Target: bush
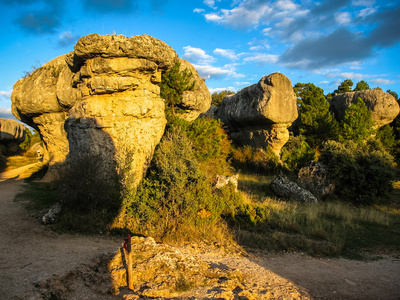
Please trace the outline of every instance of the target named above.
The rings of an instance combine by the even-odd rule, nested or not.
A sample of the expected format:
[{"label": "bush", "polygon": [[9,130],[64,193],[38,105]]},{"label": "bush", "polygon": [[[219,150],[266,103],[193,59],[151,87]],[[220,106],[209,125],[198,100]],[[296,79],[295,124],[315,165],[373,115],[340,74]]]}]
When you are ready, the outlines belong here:
[{"label": "bush", "polygon": [[221,222],[221,215],[230,211],[240,202],[239,194],[235,193],[232,187],[227,187],[220,190],[213,189],[209,177],[202,171],[201,164],[196,156],[203,157],[197,153],[193,142],[185,131],[176,126],[171,127],[157,148],[147,176],[140,185],[135,195],[131,195],[127,201],[127,215],[130,222],[127,226],[133,232],[150,235],[162,240],[174,240],[215,239],[223,226]]},{"label": "bush", "polygon": [[110,174],[109,178],[105,181],[102,167],[103,161],[100,157],[86,156],[82,156],[81,160],[70,166],[69,170],[61,180],[62,184],[62,189],[60,194],[62,209],[59,226],[61,229],[79,232],[90,233],[97,233],[107,230],[118,213],[120,206],[120,189],[117,177]]},{"label": "bush", "polygon": [[320,161],[328,167],[330,176],[336,185],[335,192],[341,199],[356,204],[370,204],[376,202],[379,196],[386,196],[392,188],[392,181],[395,175],[394,162],[393,157],[385,150],[380,142],[375,140],[371,140],[361,147],[354,142],[341,143],[333,141],[329,141],[325,143],[321,152],[321,156]]},{"label": "bush", "polygon": [[305,137],[300,135],[296,137],[291,136],[289,140],[282,149],[281,154],[281,158],[284,163],[284,165],[288,170],[297,172],[303,167],[307,165],[311,161],[315,159],[316,154],[307,143],[305,140]]},{"label": "bush", "polygon": [[255,173],[276,174],[280,172],[281,166],[279,162],[279,158],[275,155],[271,148],[267,148],[266,150],[254,148],[250,146],[244,146],[244,147],[233,149],[232,154],[232,163],[235,168],[240,170],[244,172]]}]

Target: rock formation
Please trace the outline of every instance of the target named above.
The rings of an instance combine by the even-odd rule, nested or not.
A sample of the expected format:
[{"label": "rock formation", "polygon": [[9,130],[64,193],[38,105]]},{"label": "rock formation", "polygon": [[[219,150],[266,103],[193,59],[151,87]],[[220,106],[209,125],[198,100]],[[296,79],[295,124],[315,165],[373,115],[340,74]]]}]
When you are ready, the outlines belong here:
[{"label": "rock formation", "polygon": [[19,149],[18,145],[25,140],[25,126],[18,122],[10,119],[6,119],[0,118],[0,154],[15,154]]},{"label": "rock formation", "polygon": [[339,94],[333,97],[329,102],[332,109],[335,113],[339,121],[343,120],[347,107],[356,102],[358,98],[361,98],[365,103],[367,107],[372,113],[372,119],[377,127],[381,127],[392,122],[396,117],[400,111],[399,105],[396,100],[393,96],[385,92],[379,88],[374,88],[376,89],[371,89],[353,92],[350,92]]},{"label": "rock formation", "polygon": [[[45,176],[50,180],[58,176],[58,167],[63,168],[65,160],[71,163],[90,157],[103,160],[104,175],[114,170],[116,159],[129,164],[134,185],[138,184],[151,158],[155,147],[163,135],[166,122],[164,102],[160,95],[159,85],[162,73],[171,68],[178,59],[176,52],[164,42],[147,35],[135,36],[131,38],[113,35],[103,36],[93,34],[81,38],[75,46],[74,51],[53,60],[36,70],[27,78],[22,79],[15,84],[12,96],[12,109],[16,117],[38,130],[45,144],[47,151],[44,159],[50,163],[49,173]],[[185,62],[184,66],[192,71],[195,82],[195,90],[184,95],[183,105],[188,109],[188,119],[193,119],[208,109],[211,99],[206,86],[192,66]]]},{"label": "rock formation", "polygon": [[334,183],[330,180],[328,175],[328,171],[325,165],[320,162],[315,161],[311,161],[308,165],[300,169],[297,182],[299,186],[311,192],[317,199],[321,200],[326,196],[332,194],[334,191],[335,187]]},{"label": "rock formation", "polygon": [[270,146],[278,156],[281,149],[288,140],[289,136],[288,128],[294,120],[298,117],[297,104],[297,99],[292,87],[290,80],[284,75],[280,73],[274,73],[263,77],[258,83],[243,89],[236,94],[232,96],[224,98],[220,106],[215,113],[216,117],[220,119],[226,127],[230,136],[234,142],[240,145],[250,145],[257,148],[263,148]]},{"label": "rock formation", "polygon": [[318,201],[316,197],[309,191],[302,188],[294,182],[290,181],[283,177],[284,176],[279,175],[271,182],[270,186],[272,191],[279,197],[285,198],[291,200],[307,203],[317,203]]}]

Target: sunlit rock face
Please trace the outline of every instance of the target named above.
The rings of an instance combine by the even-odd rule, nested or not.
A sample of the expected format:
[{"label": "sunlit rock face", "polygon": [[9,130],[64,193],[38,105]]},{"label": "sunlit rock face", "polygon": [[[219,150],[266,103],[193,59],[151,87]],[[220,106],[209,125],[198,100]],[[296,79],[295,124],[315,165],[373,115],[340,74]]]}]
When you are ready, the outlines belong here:
[{"label": "sunlit rock face", "polygon": [[[115,170],[115,160],[122,160],[129,164],[134,185],[138,184],[150,161],[155,147],[163,135],[166,123],[164,101],[160,96],[161,73],[168,71],[179,59],[175,51],[165,43],[148,35],[135,36],[131,38],[113,35],[103,36],[93,34],[81,38],[75,46],[74,51],[54,59],[15,84],[12,96],[12,110],[16,117],[38,130],[45,144],[47,151],[45,158],[50,166],[47,176],[48,181],[57,178],[64,169],[66,163],[77,163],[83,158],[89,157],[102,160],[102,166],[104,175]],[[205,85],[192,66],[187,63],[186,66],[191,68],[198,89],[184,97],[189,119],[194,119],[202,112],[208,109],[211,98],[209,94],[206,98],[204,89]],[[129,160],[124,160],[129,152]]]},{"label": "sunlit rock face", "polygon": [[19,144],[25,140],[25,126],[19,122],[9,119],[0,118],[0,155],[5,154],[5,155],[14,154],[19,150]]},{"label": "sunlit rock face", "polygon": [[274,73],[263,77],[258,83],[242,89],[237,94],[224,98],[220,106],[213,114],[221,120],[226,127],[231,138],[239,145],[249,145],[259,148],[263,148],[270,146],[275,153],[279,155],[280,151],[283,146],[289,139],[289,132],[287,128],[298,118],[297,99],[290,80],[284,75],[280,73]]},{"label": "sunlit rock face", "polygon": [[372,119],[377,127],[381,127],[392,122],[396,117],[400,111],[399,105],[395,98],[390,94],[385,92],[379,88],[374,88],[376,89],[371,89],[353,92],[349,92],[336,95],[329,102],[331,107],[338,119],[339,120],[343,120],[346,110],[351,104],[356,103],[358,98],[361,98],[365,103],[367,107],[371,112]]}]

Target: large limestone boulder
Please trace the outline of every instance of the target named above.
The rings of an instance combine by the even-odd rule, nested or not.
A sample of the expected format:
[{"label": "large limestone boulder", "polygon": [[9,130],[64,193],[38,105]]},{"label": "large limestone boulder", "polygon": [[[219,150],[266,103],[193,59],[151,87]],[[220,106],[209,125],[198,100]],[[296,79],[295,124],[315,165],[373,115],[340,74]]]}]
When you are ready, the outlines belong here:
[{"label": "large limestone boulder", "polygon": [[317,203],[318,201],[316,197],[309,191],[300,187],[298,184],[287,179],[281,175],[279,175],[271,182],[270,187],[273,192],[279,197],[303,203]]},{"label": "large limestone boulder", "polygon": [[[12,110],[16,117],[38,130],[48,151],[44,158],[51,165],[46,179],[51,180],[58,177],[65,167],[65,162],[73,164],[90,158],[102,161],[103,174],[106,179],[115,169],[115,161],[123,161],[126,169],[130,170],[133,186],[138,184],[150,161],[155,147],[163,135],[166,122],[164,101],[160,96],[159,85],[162,73],[170,69],[179,59],[175,51],[165,43],[148,35],[135,36],[131,38],[113,35],[103,36],[93,34],[81,38],[75,46],[74,51],[54,59],[34,72],[27,78],[22,79],[15,84],[12,96]],[[197,88],[184,96],[184,104],[191,119],[209,108],[210,96],[205,95],[207,88],[192,66],[188,63],[184,65],[192,71]],[[192,114],[191,110],[199,111]]]},{"label": "large limestone boulder", "polygon": [[283,145],[289,140],[289,133],[287,129],[298,116],[297,105],[297,99],[292,87],[290,80],[284,75],[280,73],[274,73],[263,77],[258,83],[243,89],[236,94],[232,96],[224,98],[220,106],[214,114],[220,119],[226,127],[230,136],[237,144],[244,145],[249,145],[259,148],[263,148],[270,146],[278,156]]},{"label": "large limestone boulder", "polygon": [[0,118],[0,154],[15,154],[19,149],[18,145],[25,140],[25,127],[22,123],[9,119]]},{"label": "large limestone boulder", "polygon": [[399,105],[396,100],[393,96],[385,92],[379,88],[360,91],[343,93],[335,96],[329,101],[332,109],[335,113],[338,119],[339,120],[343,120],[347,107],[356,102],[358,98],[361,98],[365,103],[367,107],[372,113],[372,119],[377,127],[381,127],[392,122],[396,117],[400,111]]}]

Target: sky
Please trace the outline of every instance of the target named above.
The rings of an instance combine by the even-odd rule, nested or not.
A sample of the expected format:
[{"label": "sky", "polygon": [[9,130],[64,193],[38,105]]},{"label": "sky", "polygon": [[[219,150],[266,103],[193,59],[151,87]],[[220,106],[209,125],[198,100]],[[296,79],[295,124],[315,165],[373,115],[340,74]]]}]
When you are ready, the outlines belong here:
[{"label": "sky", "polygon": [[378,87],[400,93],[400,1],[374,0],[279,0],[271,1],[249,0],[193,0],[187,1],[165,0],[0,0],[0,118],[12,118],[10,98],[14,84],[28,72],[59,56],[71,51],[79,38],[92,33],[130,36],[147,34],[159,39],[171,46],[180,56],[193,64],[206,83],[211,93],[227,89],[237,91],[260,80],[263,76],[276,72],[284,73],[293,83],[313,83],[323,89],[326,94],[335,90],[344,79],[352,79],[354,85],[363,79],[373,88]]}]

